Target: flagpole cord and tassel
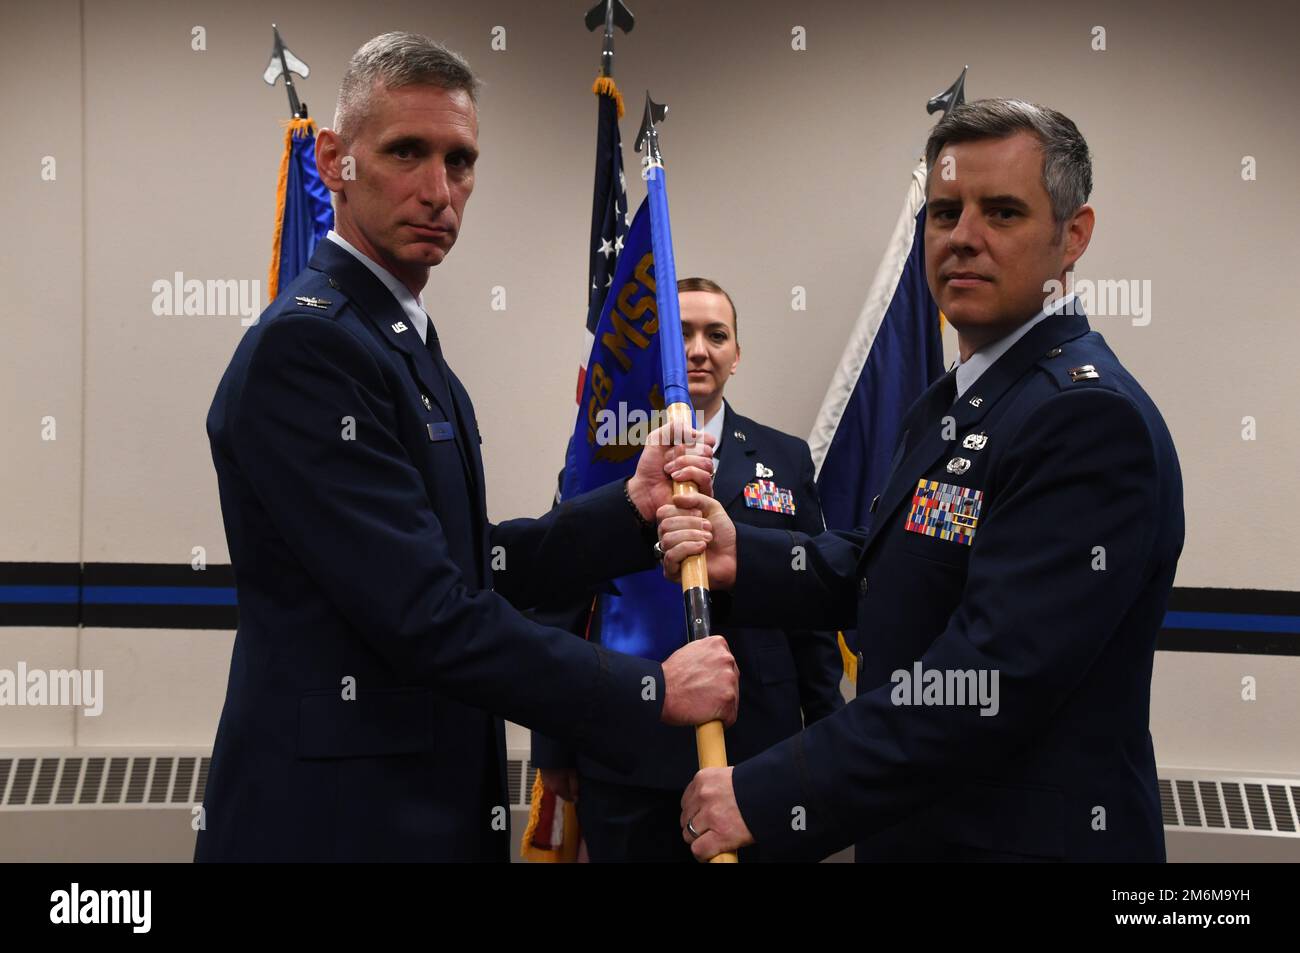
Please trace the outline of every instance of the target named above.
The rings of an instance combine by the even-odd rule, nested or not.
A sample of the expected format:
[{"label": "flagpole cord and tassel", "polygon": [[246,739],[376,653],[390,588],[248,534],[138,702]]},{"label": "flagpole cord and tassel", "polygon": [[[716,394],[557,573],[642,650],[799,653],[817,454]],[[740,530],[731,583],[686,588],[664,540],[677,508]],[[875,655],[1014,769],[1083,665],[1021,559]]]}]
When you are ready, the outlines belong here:
[{"label": "flagpole cord and tassel", "polygon": [[593,94],[607,96],[614,100],[617,110],[617,118],[623,118],[625,111],[625,106],[623,98],[613,78],[604,76],[598,76],[593,83],[592,88]]}]

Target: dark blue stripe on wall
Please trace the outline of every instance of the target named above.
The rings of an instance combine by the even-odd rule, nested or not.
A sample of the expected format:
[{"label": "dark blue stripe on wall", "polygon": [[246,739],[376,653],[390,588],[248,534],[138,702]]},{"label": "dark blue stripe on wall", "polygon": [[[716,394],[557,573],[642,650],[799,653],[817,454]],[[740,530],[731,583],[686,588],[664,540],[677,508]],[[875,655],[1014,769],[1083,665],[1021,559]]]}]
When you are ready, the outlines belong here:
[{"label": "dark blue stripe on wall", "polygon": [[74,604],[79,601],[80,591],[78,586],[9,586],[0,586],[0,603],[25,604]]},{"label": "dark blue stripe on wall", "polygon": [[0,626],[85,626],[123,628],[216,629],[233,630],[237,625],[236,593],[232,566],[215,564],[198,571],[188,564],[76,563],[0,563]]},{"label": "dark blue stripe on wall", "polygon": [[1164,624],[1156,645],[1161,650],[1174,651],[1300,656],[1300,592],[1270,590],[1197,588],[1181,587],[1172,591]]},{"label": "dark blue stripe on wall", "polygon": [[197,587],[89,586],[83,588],[82,600],[86,603],[107,604],[157,605],[225,605],[234,606],[236,602],[236,590],[232,587],[211,588]]},{"label": "dark blue stripe on wall", "polygon": [[1166,615],[1163,626],[1167,629],[1193,629],[1247,632],[1300,633],[1300,617],[1292,616],[1228,613],[1170,611]]},{"label": "dark blue stripe on wall", "polygon": [[[209,629],[234,630],[238,624],[233,568],[228,565],[212,565],[200,571],[186,564],[89,563],[0,563],[0,626],[84,626],[119,628]],[[1300,656],[1300,592],[1238,589],[1176,588],[1171,594],[1169,606],[1157,644],[1159,650]]]}]

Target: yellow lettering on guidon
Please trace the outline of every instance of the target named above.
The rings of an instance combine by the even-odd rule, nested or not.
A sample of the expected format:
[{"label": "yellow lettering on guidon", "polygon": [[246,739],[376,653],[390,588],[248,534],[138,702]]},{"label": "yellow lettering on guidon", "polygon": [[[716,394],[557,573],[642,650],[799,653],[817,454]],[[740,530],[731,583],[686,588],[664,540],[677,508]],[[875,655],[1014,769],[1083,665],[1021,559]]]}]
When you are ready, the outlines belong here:
[{"label": "yellow lettering on guidon", "polygon": [[[630,371],[632,362],[628,352],[631,345],[643,350],[649,346],[651,338],[658,331],[657,303],[654,295],[655,281],[651,270],[653,266],[653,253],[647,252],[638,262],[634,272],[634,279],[620,288],[615,304],[610,313],[613,330],[603,334],[599,342],[613,358],[624,373]],[[587,437],[589,444],[594,445],[599,424],[597,418],[599,412],[608,404],[615,382],[600,362],[593,362],[590,371],[592,396],[587,409]],[[641,323],[640,329],[634,326],[633,322]]]}]

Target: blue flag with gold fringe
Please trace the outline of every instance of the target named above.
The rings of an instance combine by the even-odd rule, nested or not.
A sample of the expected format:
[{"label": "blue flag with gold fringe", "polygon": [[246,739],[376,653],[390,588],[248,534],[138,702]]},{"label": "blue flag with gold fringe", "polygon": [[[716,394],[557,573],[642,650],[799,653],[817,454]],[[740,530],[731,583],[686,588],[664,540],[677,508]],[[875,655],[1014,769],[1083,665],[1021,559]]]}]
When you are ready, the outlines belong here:
[{"label": "blue flag with gold fringe", "polygon": [[334,219],[330,193],[319,177],[314,155],[317,128],[310,118],[296,118],[286,121],[284,150],[281,161],[277,189],[277,211],[272,256],[268,278],[268,296],[271,300],[306,267],[315,247],[333,226]]}]

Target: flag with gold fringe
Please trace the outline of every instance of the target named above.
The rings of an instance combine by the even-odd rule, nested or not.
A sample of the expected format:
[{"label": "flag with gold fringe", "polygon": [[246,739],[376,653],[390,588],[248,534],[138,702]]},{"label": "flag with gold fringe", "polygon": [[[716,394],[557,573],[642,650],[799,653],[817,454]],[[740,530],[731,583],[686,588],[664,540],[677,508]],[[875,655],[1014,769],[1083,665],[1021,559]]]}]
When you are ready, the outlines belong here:
[{"label": "flag with gold fringe", "polygon": [[[624,113],[623,99],[612,76],[599,75],[593,83],[592,92],[598,98],[598,118],[590,242],[588,248],[589,272],[587,291],[588,304],[577,377],[576,398],[580,405],[587,383],[587,371],[599,324],[628,233],[627,200],[618,121]],[[539,772],[534,784],[529,819],[521,844],[521,857],[532,862],[574,862],[580,837],[574,805],[543,789]],[[572,467],[566,459],[566,471],[561,496],[573,495]],[[586,624],[589,629],[592,615],[588,612]]]},{"label": "flag with gold fringe", "polygon": [[277,188],[277,202],[272,256],[268,276],[268,296],[271,301],[306,267],[315,247],[333,226],[334,217],[329,191],[319,177],[314,154],[317,127],[312,119],[303,117],[285,120],[284,152],[281,159]]}]

